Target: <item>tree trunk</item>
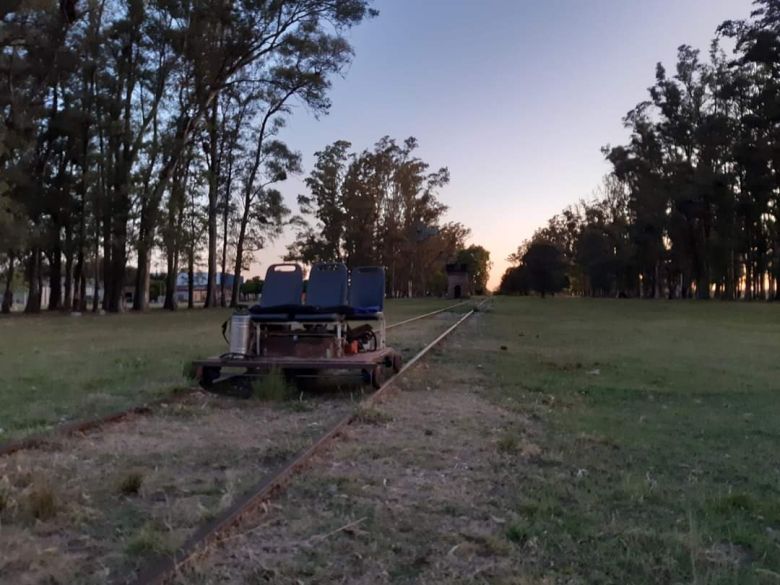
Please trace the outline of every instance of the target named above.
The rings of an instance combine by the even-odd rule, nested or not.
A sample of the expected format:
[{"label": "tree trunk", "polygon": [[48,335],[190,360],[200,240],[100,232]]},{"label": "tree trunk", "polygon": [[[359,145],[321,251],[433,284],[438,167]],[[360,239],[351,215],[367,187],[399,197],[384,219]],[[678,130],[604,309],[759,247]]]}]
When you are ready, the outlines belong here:
[{"label": "tree trunk", "polygon": [[177,309],[176,289],[178,266],[178,253],[175,251],[168,251],[167,256],[167,261],[166,290],[165,296],[164,309],[174,311]]},{"label": "tree trunk", "polygon": [[[92,311],[96,313],[99,309],[100,305],[99,297],[100,289],[99,285],[101,276],[100,272],[99,251],[100,245],[98,235],[100,231],[97,219],[99,217],[96,213],[96,219],[94,259],[94,264],[93,269],[94,273],[93,288],[93,292]],[[104,255],[107,253],[104,249]],[[105,279],[104,274],[102,279]]]},{"label": "tree trunk", "polygon": [[220,306],[224,308],[227,304],[226,295],[226,280],[225,276],[226,274],[227,252],[227,210],[223,215],[223,236],[221,260],[221,271],[220,290],[219,294],[220,300]]},{"label": "tree trunk", "polygon": [[222,220],[222,239],[221,270],[222,276],[220,284],[220,304],[223,308],[227,305],[225,275],[227,274],[227,259],[228,237],[232,183],[233,174],[232,163],[232,158],[229,158],[226,173],[224,190],[225,196],[223,201]]},{"label": "tree trunk", "polygon": [[[179,255],[179,247],[180,237],[183,219],[183,203],[179,206],[179,199],[174,196],[174,191],[172,191],[168,215],[168,219],[166,249],[166,263],[167,267],[166,284],[166,292],[164,305],[164,309],[171,310],[176,310],[178,305],[176,291],[176,286],[178,273]],[[182,191],[181,196],[185,194]]]},{"label": "tree trunk", "polygon": [[73,299],[73,256],[72,252],[73,244],[73,239],[72,228],[69,221],[65,226],[65,280],[63,309],[67,311],[71,310]]},{"label": "tree trunk", "polygon": [[132,309],[135,311],[145,311],[148,307],[148,299],[149,273],[151,250],[153,242],[153,228],[151,225],[151,203],[145,198],[141,210],[141,217],[139,229],[139,234],[137,246],[137,269],[134,290],[134,300]]},{"label": "tree trunk", "polygon": [[188,309],[194,309],[194,264],[195,252],[194,247],[190,247],[188,261]]},{"label": "tree trunk", "polygon": [[39,313],[41,308],[40,268],[41,260],[41,252],[39,247],[34,246],[31,251],[28,266],[28,297],[26,305],[24,309],[25,313]]},{"label": "tree trunk", "polygon": [[133,311],[144,311],[148,309],[149,299],[151,256],[154,237],[154,230],[153,223],[149,216],[154,212],[148,209],[146,214],[142,214],[141,225],[137,249],[137,255],[138,263],[134,291]]},{"label": "tree trunk", "polygon": [[50,266],[50,275],[49,279],[50,293],[48,307],[48,311],[56,311],[60,309],[62,304],[62,291],[61,287],[62,283],[61,247],[58,232],[56,238],[52,251]]},{"label": "tree trunk", "polygon": [[208,214],[208,265],[206,298],[204,309],[218,306],[216,295],[217,245],[217,214],[218,192],[219,160],[217,160],[218,154],[218,140],[217,125],[218,99],[212,101],[209,123],[209,151],[208,155],[209,165]]},{"label": "tree trunk", "polygon": [[[103,293],[102,308],[107,311],[110,311],[111,299],[113,292],[113,283],[112,276],[113,272],[112,243],[112,224],[110,210],[110,201],[103,201],[103,208],[102,236],[103,242],[103,264],[102,268],[103,286]],[[96,264],[98,257],[96,254]]]},{"label": "tree trunk", "polygon": [[5,314],[10,313],[13,302],[13,290],[12,290],[15,267],[15,254],[13,250],[9,250],[9,265],[6,280],[6,284],[2,301],[2,305],[1,312]]},{"label": "tree trunk", "polygon": [[233,277],[233,282],[231,298],[231,307],[237,307],[239,300],[240,284],[240,280],[243,261],[243,254],[244,244],[249,218],[249,202],[246,202],[241,218],[239,232],[236,249],[235,271]]},{"label": "tree trunk", "polygon": [[[97,313],[100,306],[100,265],[97,258],[97,245],[95,248],[95,277],[92,288],[92,312]],[[104,287],[103,292],[103,296],[107,295]],[[104,281],[105,283],[105,276]]]},{"label": "tree trunk", "polygon": [[119,217],[114,218],[110,243],[111,255],[111,261],[109,273],[104,275],[104,279],[106,291],[103,296],[107,298],[107,310],[111,312],[121,312],[124,308],[124,301],[123,296],[126,265],[127,216],[120,212]]},{"label": "tree trunk", "polygon": [[237,242],[235,268],[233,278],[233,284],[231,294],[231,307],[237,307],[239,301],[240,281],[242,266],[243,244],[243,237]]},{"label": "tree trunk", "polygon": [[77,282],[79,289],[79,302],[76,308],[78,311],[82,312],[86,311],[86,300],[87,288],[86,275],[84,271]]},{"label": "tree trunk", "polygon": [[78,311],[83,312],[86,308],[86,288],[85,265],[85,245],[84,241],[85,235],[85,229],[84,218],[82,215],[82,222],[80,228],[78,248],[76,263],[74,274],[74,294],[71,307],[73,311]]}]

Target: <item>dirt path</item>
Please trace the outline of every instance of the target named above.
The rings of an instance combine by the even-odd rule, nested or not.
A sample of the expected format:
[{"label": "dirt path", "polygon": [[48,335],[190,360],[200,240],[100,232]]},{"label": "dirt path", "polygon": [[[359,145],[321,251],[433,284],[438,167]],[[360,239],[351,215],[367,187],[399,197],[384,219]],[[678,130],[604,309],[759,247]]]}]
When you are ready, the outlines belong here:
[{"label": "dirt path", "polygon": [[515,482],[510,479],[523,467],[523,460],[539,456],[528,422],[491,404],[481,393],[487,381],[478,364],[458,362],[458,347],[468,339],[460,333],[435,357],[412,372],[395,394],[378,409],[364,413],[360,424],[355,425],[272,505],[269,512],[246,523],[181,578],[181,583],[273,583],[284,584],[347,583],[375,585],[379,583],[520,583],[517,558],[520,553],[506,533],[513,519],[506,514]]}]

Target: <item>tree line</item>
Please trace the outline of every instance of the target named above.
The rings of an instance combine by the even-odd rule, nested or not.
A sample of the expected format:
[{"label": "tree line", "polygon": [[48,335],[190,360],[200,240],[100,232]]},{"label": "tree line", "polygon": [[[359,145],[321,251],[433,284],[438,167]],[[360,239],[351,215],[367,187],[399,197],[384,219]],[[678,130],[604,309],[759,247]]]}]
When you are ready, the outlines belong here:
[{"label": "tree line", "polygon": [[447,208],[438,198],[438,191],[450,181],[448,168],[433,169],[415,154],[419,142],[412,136],[401,142],[385,136],[370,149],[355,153],[348,141],[337,141],[316,153],[314,168],[304,181],[310,193],[299,196],[300,216],[294,219],[297,227],[295,240],[288,248],[287,259],[308,264],[319,261],[343,261],[352,266],[379,265],[387,267],[387,293],[391,296],[439,295],[447,290],[445,264],[455,261],[469,265],[476,290],[485,290],[490,266],[489,253],[480,246],[464,247],[470,230],[460,223],[442,221]]},{"label": "tree line", "polygon": [[[277,137],[294,104],[302,104],[315,115],[328,112],[331,77],[342,72],[353,56],[344,32],[377,13],[363,0],[9,0],[0,7],[0,263],[5,277],[2,311],[10,310],[13,284],[21,277],[29,289],[26,312],[41,311],[41,290],[46,280],[50,286],[49,309],[86,310],[87,279],[102,287],[102,309],[119,312],[129,278],[133,292],[133,309],[142,310],[148,305],[152,255],[162,254],[167,266],[165,307],[175,309],[175,278],[184,265],[191,274],[202,253],[208,266],[207,307],[238,300],[238,278],[231,291],[219,290],[217,274],[232,271],[239,277],[255,252],[292,220],[276,185],[300,169],[300,156]],[[94,311],[99,308],[97,290],[91,291]]]},{"label": "tree line", "polygon": [[[575,293],[597,296],[626,296],[662,298],[780,299],[780,68],[780,1],[758,0],[750,17],[721,24],[706,56],[686,44],[679,48],[674,73],[659,63],[649,95],[625,116],[624,124],[631,134],[627,144],[602,149],[613,169],[593,199],[564,209],[543,227],[510,258],[513,264],[503,277],[501,291],[509,293],[569,288]],[[541,251],[544,278],[532,277],[529,265],[538,266]]]}]

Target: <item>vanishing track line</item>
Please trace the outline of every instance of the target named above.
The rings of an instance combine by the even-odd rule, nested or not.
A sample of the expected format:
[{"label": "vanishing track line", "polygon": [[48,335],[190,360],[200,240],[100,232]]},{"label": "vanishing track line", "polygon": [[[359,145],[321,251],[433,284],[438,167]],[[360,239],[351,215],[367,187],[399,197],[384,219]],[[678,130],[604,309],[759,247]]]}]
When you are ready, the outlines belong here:
[{"label": "vanishing track line", "polygon": [[[343,417],[319,437],[313,444],[301,451],[279,469],[261,480],[248,492],[210,522],[203,525],[173,554],[159,558],[140,573],[132,583],[136,585],[160,585],[172,579],[180,572],[181,568],[204,551],[209,544],[217,540],[233,527],[237,526],[242,517],[260,509],[266,501],[282,491],[297,472],[301,471],[311,460],[318,453],[343,432],[358,416],[355,411]],[[361,402],[361,406],[371,406],[381,401],[400,378],[429,352],[478,311],[487,300],[485,299],[464,315],[427,345],[403,366],[401,370],[367,398]],[[423,317],[418,317],[396,324],[397,326]],[[425,315],[430,316],[443,311],[445,309]]]},{"label": "vanishing track line", "polygon": [[[164,405],[177,403],[203,390],[198,387],[190,387],[167,396],[90,419],[71,421],[58,425],[50,429],[21,438],[0,444],[0,457],[12,454],[19,451],[45,447],[57,439],[90,432],[97,430],[107,425],[120,422],[132,417],[145,416],[153,413],[156,408]],[[398,327],[448,311],[468,303],[464,301],[427,313],[410,318],[387,326],[386,331]]]}]

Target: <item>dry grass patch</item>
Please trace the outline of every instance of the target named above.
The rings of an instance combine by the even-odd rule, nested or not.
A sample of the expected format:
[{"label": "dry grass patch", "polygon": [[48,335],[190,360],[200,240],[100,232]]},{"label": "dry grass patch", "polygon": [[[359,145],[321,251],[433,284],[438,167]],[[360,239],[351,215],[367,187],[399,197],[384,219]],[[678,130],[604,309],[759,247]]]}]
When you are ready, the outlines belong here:
[{"label": "dry grass patch", "polygon": [[231,504],[238,495],[307,444],[329,424],[349,411],[350,404],[336,401],[318,401],[315,409],[303,412],[282,411],[261,402],[229,400],[195,394],[182,405],[112,425],[82,437],[70,437],[44,449],[23,451],[0,459],[0,494],[4,494],[3,528],[0,532],[0,549],[4,551],[0,572],[8,583],[74,582],[67,575],[80,575],[81,584],[104,583],[133,575],[151,556],[174,549],[201,523]]}]

